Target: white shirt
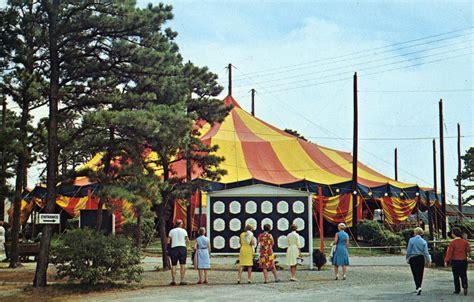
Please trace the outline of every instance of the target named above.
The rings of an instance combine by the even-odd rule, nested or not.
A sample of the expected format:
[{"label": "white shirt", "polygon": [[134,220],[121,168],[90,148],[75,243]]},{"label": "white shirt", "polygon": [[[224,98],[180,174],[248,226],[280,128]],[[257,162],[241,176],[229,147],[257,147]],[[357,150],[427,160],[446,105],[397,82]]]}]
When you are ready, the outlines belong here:
[{"label": "white shirt", "polygon": [[171,240],[171,248],[178,247],[186,247],[186,237],[188,237],[187,231],[184,229],[180,227],[176,227],[169,232],[169,237]]},{"label": "white shirt", "polygon": [[4,227],[2,226],[0,226],[0,241],[1,243],[5,242],[5,232],[6,232]]}]

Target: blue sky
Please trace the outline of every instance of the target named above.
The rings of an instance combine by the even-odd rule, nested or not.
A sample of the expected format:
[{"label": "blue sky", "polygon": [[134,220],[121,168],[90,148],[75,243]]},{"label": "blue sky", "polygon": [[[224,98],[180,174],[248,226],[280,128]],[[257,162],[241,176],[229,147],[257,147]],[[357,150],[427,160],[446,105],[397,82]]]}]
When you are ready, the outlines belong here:
[{"label": "blue sky", "polygon": [[[250,96],[248,92],[252,87],[257,90],[256,115],[277,127],[296,129],[315,143],[351,152],[352,119],[352,74],[359,70],[360,138],[438,138],[438,100],[444,98],[445,124],[445,136],[456,136],[456,122],[461,123],[462,133],[469,136],[462,139],[462,151],[474,145],[473,106],[473,6],[470,1],[248,1],[169,1],[174,7],[175,19],[168,25],[179,33],[177,40],[184,58],[202,66],[207,66],[219,75],[221,84],[227,88],[227,72],[224,67],[229,63],[235,64],[233,95],[245,109],[250,110]],[[432,165],[432,139],[418,140],[360,140],[360,159],[381,172],[393,177],[393,150],[397,146],[399,158],[399,180],[416,183],[426,186],[433,186]],[[456,174],[456,139],[447,138],[445,144],[447,193],[456,194],[456,188],[452,180]],[[393,44],[435,35],[439,36],[410,43],[387,47]],[[355,52],[359,55],[332,59]],[[151,1],[139,1],[140,6]]]},{"label": "blue sky", "polygon": [[[360,161],[393,178],[393,149],[398,148],[399,180],[433,186],[432,165],[432,138],[438,138],[438,100],[444,98],[445,136],[456,136],[456,122],[462,126],[462,151],[474,146],[473,39],[473,4],[469,1],[204,1],[164,1],[173,5],[175,18],[167,25],[178,32],[177,40],[184,58],[202,66],[206,66],[219,75],[221,84],[227,88],[227,72],[225,67],[229,62],[234,65],[234,96],[243,108],[250,111],[250,88],[257,89],[256,116],[278,127],[295,129],[315,143],[351,152],[352,122],[352,75],[356,70],[359,75]],[[453,180],[457,172],[456,138],[447,138],[445,142],[446,178],[449,200],[456,190]],[[416,140],[379,140],[388,138],[428,138]],[[159,2],[139,0],[139,6]],[[420,39],[416,42],[402,43],[414,39]],[[0,6],[4,6],[5,0],[0,0]],[[30,183],[37,178],[33,174]]]}]

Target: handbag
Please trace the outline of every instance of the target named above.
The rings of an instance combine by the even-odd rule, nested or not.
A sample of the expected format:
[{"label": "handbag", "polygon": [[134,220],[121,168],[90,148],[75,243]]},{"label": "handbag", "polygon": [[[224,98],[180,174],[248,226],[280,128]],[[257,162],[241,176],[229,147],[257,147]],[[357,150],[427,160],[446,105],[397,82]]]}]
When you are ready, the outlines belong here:
[{"label": "handbag", "polygon": [[336,249],[336,245],[332,245],[331,248],[329,256],[329,261],[332,262],[334,254]]}]

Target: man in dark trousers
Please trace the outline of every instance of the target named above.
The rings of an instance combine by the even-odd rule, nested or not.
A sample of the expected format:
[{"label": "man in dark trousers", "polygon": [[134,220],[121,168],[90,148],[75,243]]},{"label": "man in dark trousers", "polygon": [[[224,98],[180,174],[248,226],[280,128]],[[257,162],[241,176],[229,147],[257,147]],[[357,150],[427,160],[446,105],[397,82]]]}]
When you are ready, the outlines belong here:
[{"label": "man in dark trousers", "polygon": [[187,245],[189,241],[188,235],[185,229],[183,229],[183,220],[177,220],[175,227],[169,233],[168,240],[168,244],[171,244],[170,257],[172,266],[171,271],[172,277],[172,281],[169,285],[176,285],[176,268],[178,261],[180,265],[180,285],[186,285],[187,283],[185,280],[185,275],[187,252]]}]

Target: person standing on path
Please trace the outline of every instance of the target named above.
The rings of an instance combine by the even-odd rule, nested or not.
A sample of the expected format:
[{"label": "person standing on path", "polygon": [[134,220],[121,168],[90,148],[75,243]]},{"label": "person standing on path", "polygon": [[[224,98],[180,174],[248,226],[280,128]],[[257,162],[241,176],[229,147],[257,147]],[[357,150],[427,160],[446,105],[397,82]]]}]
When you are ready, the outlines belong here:
[{"label": "person standing on path", "polygon": [[444,261],[445,268],[450,261],[454,280],[454,284],[455,288],[454,294],[460,294],[460,279],[463,290],[464,295],[467,295],[468,289],[467,269],[468,265],[467,260],[467,255],[470,253],[471,249],[469,242],[462,238],[462,231],[458,228],[453,228],[452,231],[454,238],[450,243],[448,247]]},{"label": "person standing on path", "polygon": [[4,250],[5,236],[6,231],[3,225],[3,223],[4,222],[0,221],[0,251],[3,251]]},{"label": "person standing on path", "polygon": [[196,240],[195,246],[194,247],[196,251],[196,258],[198,273],[199,278],[197,284],[202,284],[200,283],[208,284],[208,270],[210,270],[210,257],[211,247],[209,238],[205,236],[206,234],[206,229],[203,227],[201,227],[198,232],[199,236]]},{"label": "person standing on path", "polygon": [[287,264],[290,268],[291,278],[290,276],[290,281],[297,281],[296,276],[297,266],[298,260],[301,256],[300,250],[302,247],[300,236],[297,232],[298,227],[295,223],[290,226],[291,233],[287,235],[287,251],[286,256]]},{"label": "person standing on path", "polygon": [[186,285],[185,276],[187,252],[187,245],[189,241],[188,235],[185,229],[182,228],[183,224],[183,220],[177,220],[175,227],[169,233],[168,244],[171,244],[170,256],[172,267],[171,266],[172,281],[169,285],[176,285],[176,268],[178,261],[180,265],[180,285]]},{"label": "person standing on path", "polygon": [[414,237],[410,238],[407,249],[407,253],[406,257],[407,261],[410,265],[415,284],[416,291],[417,295],[421,295],[421,288],[423,277],[425,263],[427,263],[428,267],[431,267],[431,257],[428,251],[428,246],[426,241],[421,237],[424,232],[420,227],[414,228]]},{"label": "person standing on path", "polygon": [[240,235],[240,243],[241,247],[240,248],[239,261],[238,276],[237,283],[240,284],[242,274],[244,267],[247,267],[248,277],[248,283],[252,283],[252,270],[253,264],[254,246],[256,245],[256,241],[254,236],[252,232],[253,230],[253,225],[247,224],[244,230]]},{"label": "person standing on path", "polygon": [[258,236],[258,242],[260,246],[260,250],[259,267],[262,269],[264,277],[264,283],[267,283],[268,279],[268,270],[271,270],[273,274],[275,282],[279,282],[279,279],[277,277],[277,273],[274,260],[275,258],[273,251],[274,240],[272,235],[270,234],[271,228],[270,224],[265,224],[263,228],[264,232]]},{"label": "person standing on path", "polygon": [[333,245],[336,247],[333,254],[332,261],[333,266],[334,264],[335,274],[335,280],[338,280],[339,276],[338,277],[339,266],[342,266],[343,277],[342,278],[344,281],[346,278],[346,271],[349,264],[349,256],[347,247],[349,239],[349,235],[345,231],[346,225],[343,223],[338,223],[338,231],[335,235]]}]

